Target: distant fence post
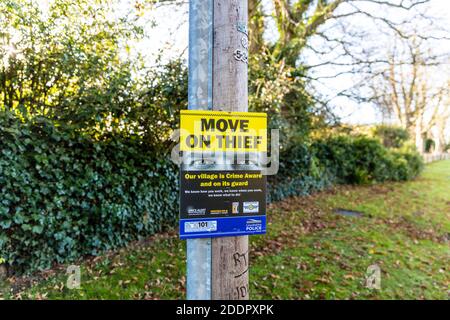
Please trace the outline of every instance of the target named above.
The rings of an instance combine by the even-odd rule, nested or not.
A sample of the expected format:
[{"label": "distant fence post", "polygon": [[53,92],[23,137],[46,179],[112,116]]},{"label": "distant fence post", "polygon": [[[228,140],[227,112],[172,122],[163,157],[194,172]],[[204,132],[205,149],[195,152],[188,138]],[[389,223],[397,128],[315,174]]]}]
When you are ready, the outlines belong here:
[{"label": "distant fence post", "polygon": [[450,158],[450,153],[444,153],[434,154],[426,153],[422,155],[425,163],[427,164],[430,163],[437,161],[445,160],[449,160]]}]

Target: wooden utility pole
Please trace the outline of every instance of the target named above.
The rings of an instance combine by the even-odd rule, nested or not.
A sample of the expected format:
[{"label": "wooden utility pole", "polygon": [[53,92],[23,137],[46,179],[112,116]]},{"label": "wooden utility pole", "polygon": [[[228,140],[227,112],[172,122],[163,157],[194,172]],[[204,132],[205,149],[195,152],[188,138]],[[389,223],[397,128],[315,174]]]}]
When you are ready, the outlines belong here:
[{"label": "wooden utility pole", "polygon": [[[247,0],[214,0],[213,44],[213,109],[223,111],[239,111],[244,112],[248,111],[248,33],[247,29],[248,15],[248,5]],[[249,299],[248,272],[249,264],[248,236],[238,236],[236,237],[221,237],[212,239],[211,256],[211,298],[215,300],[228,299]]]}]

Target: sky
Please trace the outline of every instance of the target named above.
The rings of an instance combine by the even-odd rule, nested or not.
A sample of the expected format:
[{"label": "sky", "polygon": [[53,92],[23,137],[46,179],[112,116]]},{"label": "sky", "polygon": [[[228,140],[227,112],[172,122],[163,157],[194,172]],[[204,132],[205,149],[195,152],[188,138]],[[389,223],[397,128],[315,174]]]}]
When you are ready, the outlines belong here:
[{"label": "sky", "polygon": [[[162,62],[168,61],[174,58],[183,57],[187,62],[188,46],[188,2],[180,0],[183,4],[179,6],[165,6],[155,9],[147,10],[142,21],[146,21],[147,25],[143,25],[145,30],[145,37],[141,41],[132,44],[132,54],[140,54],[144,56],[149,66],[157,64],[157,58],[160,57]],[[373,106],[359,103],[344,97],[338,97],[331,100],[332,108],[344,122],[356,124],[371,124],[381,122],[381,117]],[[354,75],[343,75],[336,78],[324,79],[319,83],[314,83],[315,91],[327,97],[333,97],[336,93],[353,86],[356,79]],[[376,31],[379,27],[376,23],[368,22],[367,17],[352,17],[351,24],[354,29],[360,28],[373,29],[372,37],[365,43],[361,43],[361,47],[374,45],[381,51],[388,48],[390,44],[387,38]],[[426,14],[439,18],[441,25],[446,25],[450,29],[450,0],[431,0]],[[119,0],[117,10],[119,15],[133,7],[136,0]],[[320,63],[322,58],[311,52],[306,52],[302,59],[308,65]],[[329,66],[319,69],[315,69],[315,75],[321,76],[335,73],[339,71]],[[374,13],[379,14],[379,7],[366,2],[362,2],[359,6]],[[397,10],[380,14],[393,19],[402,19],[402,13]],[[277,39],[276,29],[272,26],[265,36],[269,40]],[[39,0],[44,8],[53,0]],[[312,44],[319,47],[324,44],[314,40]],[[263,0],[269,11],[271,1]],[[343,6],[339,10],[344,12],[349,9]]]}]

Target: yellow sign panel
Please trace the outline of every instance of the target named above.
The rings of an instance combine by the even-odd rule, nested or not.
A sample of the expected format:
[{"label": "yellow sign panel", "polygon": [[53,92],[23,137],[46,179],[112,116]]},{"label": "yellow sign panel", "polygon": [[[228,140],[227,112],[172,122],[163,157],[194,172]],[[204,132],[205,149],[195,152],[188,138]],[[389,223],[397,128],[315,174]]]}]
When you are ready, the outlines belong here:
[{"label": "yellow sign panel", "polygon": [[245,152],[267,152],[267,115],[264,113],[242,112],[226,112],[214,111],[192,110],[182,110],[180,120],[180,151],[187,151],[195,152],[204,151],[222,151]]}]

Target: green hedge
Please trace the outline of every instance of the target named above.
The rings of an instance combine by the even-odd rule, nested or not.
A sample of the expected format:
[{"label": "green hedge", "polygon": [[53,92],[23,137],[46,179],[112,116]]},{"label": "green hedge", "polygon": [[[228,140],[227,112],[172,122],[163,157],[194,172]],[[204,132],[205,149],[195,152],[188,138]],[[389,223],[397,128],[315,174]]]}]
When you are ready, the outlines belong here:
[{"label": "green hedge", "polygon": [[[176,224],[178,213],[178,170],[166,155],[158,155],[139,138],[107,137],[101,142],[65,127],[57,126],[47,119],[37,119],[32,123],[20,121],[17,117],[6,112],[1,112],[0,120],[0,258],[4,258],[15,272],[24,272],[48,268],[53,264],[73,261],[85,255],[96,255],[104,251],[125,245],[129,241],[150,235],[161,230],[166,226]],[[277,201],[289,196],[307,194],[324,188],[334,183],[369,183],[390,180],[397,181],[411,179],[419,173],[423,165],[420,156],[414,152],[385,149],[377,140],[364,137],[353,137],[343,136],[316,141],[312,144],[298,143],[282,150],[278,175],[269,177],[269,201]]]},{"label": "green hedge", "polygon": [[378,140],[362,136],[338,136],[316,141],[309,145],[305,143],[292,146],[280,152],[280,169],[278,175],[268,177],[269,185],[269,201],[277,201],[289,196],[304,195],[323,189],[333,184],[363,184],[390,181],[403,181],[411,179],[417,176],[423,168],[423,161],[420,155],[414,151],[401,151],[397,149],[386,149]]},{"label": "green hedge", "polygon": [[52,263],[72,261],[83,255],[94,255],[106,250],[124,245],[131,240],[157,232],[165,225],[175,223],[177,217],[178,187],[176,167],[165,158],[160,159],[136,140],[115,138],[109,141],[97,142],[69,130],[56,127],[48,121],[42,119],[33,124],[19,122],[15,117],[3,112],[0,116],[0,254],[17,271],[43,269],[50,267]]},{"label": "green hedge", "polygon": [[326,174],[334,179],[336,183],[349,184],[362,184],[389,181],[402,181],[411,179],[417,176],[421,171],[423,167],[423,161],[420,155],[414,151],[399,151],[396,149],[387,149],[376,139],[370,138],[363,136],[340,136],[317,141],[312,146],[313,152],[325,168]]},{"label": "green hedge", "polygon": [[277,175],[272,176],[268,176],[268,202],[283,200],[281,199],[291,196],[312,194],[312,192],[323,189],[334,182],[334,178],[330,175],[328,175],[325,169],[306,143],[298,143],[280,152],[280,167]]}]

